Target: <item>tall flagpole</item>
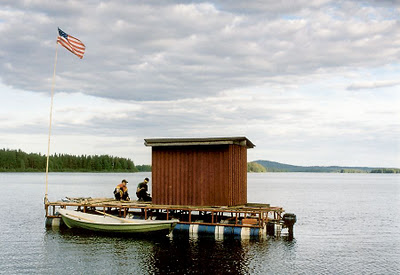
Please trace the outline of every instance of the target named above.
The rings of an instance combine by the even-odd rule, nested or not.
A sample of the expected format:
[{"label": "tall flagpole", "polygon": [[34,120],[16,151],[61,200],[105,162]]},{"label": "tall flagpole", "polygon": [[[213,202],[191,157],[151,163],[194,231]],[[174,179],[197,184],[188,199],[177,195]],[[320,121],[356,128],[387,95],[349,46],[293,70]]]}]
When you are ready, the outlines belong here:
[{"label": "tall flagpole", "polygon": [[46,204],[48,201],[48,172],[49,164],[50,146],[51,128],[52,122],[52,118],[53,102],[54,94],[55,78],[57,59],[58,45],[58,41],[56,44],[55,60],[54,65],[53,77],[52,81],[51,94],[51,99],[50,114],[49,123],[48,142],[47,158],[46,169],[46,185],[45,196],[44,200]]}]

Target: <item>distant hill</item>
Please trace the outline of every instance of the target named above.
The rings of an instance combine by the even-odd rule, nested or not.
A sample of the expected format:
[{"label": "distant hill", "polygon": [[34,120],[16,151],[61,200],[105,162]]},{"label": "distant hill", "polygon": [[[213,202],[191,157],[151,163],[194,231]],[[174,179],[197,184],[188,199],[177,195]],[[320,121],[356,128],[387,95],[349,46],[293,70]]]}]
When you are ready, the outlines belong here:
[{"label": "distant hill", "polygon": [[400,169],[394,168],[383,168],[361,167],[353,167],[331,166],[298,166],[286,164],[265,160],[257,160],[253,162],[262,166],[266,169],[266,172],[314,172],[337,173],[400,173]]}]

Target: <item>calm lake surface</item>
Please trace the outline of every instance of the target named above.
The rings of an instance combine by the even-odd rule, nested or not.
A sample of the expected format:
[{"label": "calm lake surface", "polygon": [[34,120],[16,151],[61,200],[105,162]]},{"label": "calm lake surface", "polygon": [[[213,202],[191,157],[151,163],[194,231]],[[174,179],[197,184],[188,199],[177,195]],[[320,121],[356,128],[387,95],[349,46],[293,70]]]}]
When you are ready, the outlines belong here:
[{"label": "calm lake surface", "polygon": [[[287,211],[297,215],[293,241],[270,238],[264,241],[234,240],[217,241],[210,238],[191,239],[183,238],[169,238],[145,239],[101,236],[90,233],[72,234],[70,230],[46,229],[43,202],[45,190],[45,175],[40,173],[0,173],[0,274],[400,274],[400,175],[368,174],[267,173],[248,175],[248,202],[269,203],[273,206],[281,206]],[[132,192],[144,177],[152,178],[150,173],[119,174],[63,173],[50,173],[49,178],[49,200],[54,201],[67,197],[111,197],[114,187],[125,177],[129,182],[128,186]]]}]

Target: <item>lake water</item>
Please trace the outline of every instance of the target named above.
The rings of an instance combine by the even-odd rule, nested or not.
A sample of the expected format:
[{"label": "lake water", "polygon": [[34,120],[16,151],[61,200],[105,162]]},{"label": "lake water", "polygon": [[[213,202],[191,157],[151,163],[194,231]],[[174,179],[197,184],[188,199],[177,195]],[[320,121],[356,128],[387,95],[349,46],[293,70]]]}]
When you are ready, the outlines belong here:
[{"label": "lake water", "polygon": [[[184,238],[169,238],[145,239],[101,236],[91,233],[72,234],[70,230],[46,229],[43,202],[45,190],[45,175],[36,173],[0,173],[0,274],[400,274],[400,175],[370,174],[265,173],[261,174],[248,174],[248,202],[269,203],[273,206],[281,206],[287,211],[297,215],[293,241],[270,238],[264,241],[244,240],[229,240],[217,241],[211,238],[190,239]],[[131,191],[145,177],[151,177],[150,173],[119,174],[63,173],[50,173],[49,178],[49,200],[54,201],[68,196],[75,197],[111,197],[113,189],[124,178],[128,179]]]}]

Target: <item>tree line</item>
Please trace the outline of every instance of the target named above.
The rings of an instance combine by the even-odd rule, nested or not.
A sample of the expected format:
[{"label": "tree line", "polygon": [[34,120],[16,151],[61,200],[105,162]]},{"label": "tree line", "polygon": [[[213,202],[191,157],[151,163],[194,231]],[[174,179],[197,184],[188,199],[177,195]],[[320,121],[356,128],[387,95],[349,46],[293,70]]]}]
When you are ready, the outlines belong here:
[{"label": "tree line", "polygon": [[[131,159],[117,157],[106,155],[84,155],[78,156],[66,154],[55,154],[49,157],[49,171],[52,172],[150,172],[152,168],[151,165],[135,165]],[[45,155],[34,153],[26,153],[20,150],[11,150],[2,148],[0,151],[0,172],[45,172],[47,159]],[[369,171],[360,169],[346,169],[342,168],[329,172],[352,173],[400,173],[400,169],[396,168],[376,168]],[[291,172],[287,169],[274,167],[267,167],[257,162],[249,162],[247,165],[247,172]]]},{"label": "tree line", "polygon": [[400,173],[400,169],[394,168],[380,168],[376,169],[372,169],[370,173]]},{"label": "tree line", "polygon": [[[49,172],[128,172],[151,171],[151,165],[145,165],[135,166],[134,162],[130,159],[117,157],[106,155],[83,155],[79,156],[66,154],[55,154],[49,156]],[[47,157],[45,155],[34,153],[26,153],[20,150],[11,150],[2,148],[4,149],[0,149],[0,172],[44,172],[46,168]]]},{"label": "tree line", "polygon": [[286,170],[282,169],[266,167],[256,162],[248,162],[247,165],[247,172],[253,173],[252,172],[256,173],[273,172],[287,172]]}]

